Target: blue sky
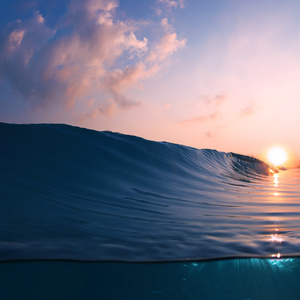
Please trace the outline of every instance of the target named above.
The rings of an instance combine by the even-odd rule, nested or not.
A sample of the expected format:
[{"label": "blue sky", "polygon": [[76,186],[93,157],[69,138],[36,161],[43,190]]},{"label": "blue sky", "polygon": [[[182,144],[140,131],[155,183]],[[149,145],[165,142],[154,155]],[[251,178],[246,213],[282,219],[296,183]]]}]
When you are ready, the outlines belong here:
[{"label": "blue sky", "polygon": [[280,1],[274,0],[249,1],[225,0],[207,1],[185,0],[158,0],[136,1],[96,0],[32,1],[14,0],[0,2],[0,121],[18,123],[55,122],[81,126],[98,130],[109,130],[142,136],[148,139],[169,141],[201,148],[212,148],[224,151],[231,151],[263,157],[267,149],[274,145],[281,145],[297,159],[300,155],[300,148],[297,130],[300,126],[299,112],[300,108],[300,2],[295,0]]}]

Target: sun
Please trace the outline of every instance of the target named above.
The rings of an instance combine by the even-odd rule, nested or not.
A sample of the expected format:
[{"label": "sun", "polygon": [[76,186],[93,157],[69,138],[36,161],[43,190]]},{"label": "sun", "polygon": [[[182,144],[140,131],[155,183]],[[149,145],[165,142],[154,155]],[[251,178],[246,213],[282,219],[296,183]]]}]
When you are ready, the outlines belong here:
[{"label": "sun", "polygon": [[267,154],[268,162],[272,164],[272,165],[276,167],[279,166],[283,165],[287,160],[288,159],[286,151],[283,148],[279,147],[274,147],[270,149]]}]

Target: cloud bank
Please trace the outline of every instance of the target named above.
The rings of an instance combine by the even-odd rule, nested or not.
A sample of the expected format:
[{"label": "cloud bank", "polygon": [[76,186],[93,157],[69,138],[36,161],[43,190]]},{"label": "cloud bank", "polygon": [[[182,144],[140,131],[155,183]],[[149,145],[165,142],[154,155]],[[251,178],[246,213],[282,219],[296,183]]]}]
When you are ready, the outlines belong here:
[{"label": "cloud bank", "polygon": [[[96,117],[101,114],[111,115],[116,108],[127,109],[140,105],[141,103],[127,96],[126,92],[129,88],[140,85],[141,80],[153,76],[160,68],[160,64],[176,51],[185,45],[185,40],[180,40],[172,27],[163,19],[160,26],[163,33],[157,40],[150,42],[147,37],[138,38],[136,33],[140,34],[142,25],[140,21],[116,19],[118,4],[115,0],[74,0],[69,3],[65,14],[55,28],[50,28],[42,14],[37,10],[30,19],[11,22],[0,32],[0,82],[7,84],[33,106],[46,106],[54,104],[62,104],[66,107],[73,107],[78,100],[85,101],[89,111],[81,115],[81,117]],[[173,1],[161,1],[168,5],[174,6]],[[95,100],[91,102],[92,94],[97,96]],[[175,2],[180,6],[181,1]]]}]

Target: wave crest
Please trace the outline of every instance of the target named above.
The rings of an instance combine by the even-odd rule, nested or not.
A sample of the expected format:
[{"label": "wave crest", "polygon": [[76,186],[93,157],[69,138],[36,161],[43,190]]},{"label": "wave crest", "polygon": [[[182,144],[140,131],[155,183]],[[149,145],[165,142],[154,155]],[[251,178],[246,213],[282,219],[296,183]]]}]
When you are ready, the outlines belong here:
[{"label": "wave crest", "polygon": [[[243,221],[249,212],[238,212],[241,205],[238,199],[253,189],[253,185],[268,179],[263,176],[268,175],[268,165],[257,159],[233,153],[226,153],[207,149],[201,150],[185,146],[163,142],[155,142],[132,136],[105,131],[101,132],[60,124],[16,125],[0,123],[0,138],[2,147],[0,149],[0,192],[2,200],[0,204],[0,224],[3,229],[0,234],[0,249],[1,259],[63,258],[85,260],[135,260],[182,259],[190,257],[201,258],[224,256],[238,253],[233,244],[229,245],[224,239],[228,234],[237,237],[234,233],[226,232],[221,233],[218,227],[227,222],[222,215],[242,216]],[[250,246],[246,253],[256,253],[256,247]]]}]

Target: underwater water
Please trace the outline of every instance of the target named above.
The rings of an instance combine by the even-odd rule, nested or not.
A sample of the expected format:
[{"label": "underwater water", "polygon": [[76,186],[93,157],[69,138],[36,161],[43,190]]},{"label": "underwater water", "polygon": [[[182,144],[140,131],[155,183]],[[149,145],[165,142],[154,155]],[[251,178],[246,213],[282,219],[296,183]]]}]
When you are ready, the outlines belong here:
[{"label": "underwater water", "polygon": [[56,261],[29,261],[0,263],[0,299],[41,299],[45,300],[82,299],[208,299],[244,300],[281,299],[289,300],[299,299],[300,289],[299,281],[300,275],[300,258],[275,259],[239,258],[222,260],[197,262],[147,263],[86,262]]},{"label": "underwater water", "polygon": [[[300,237],[300,169],[294,169],[271,173],[268,165],[254,158],[238,154],[206,149],[199,149],[163,142],[149,141],[138,137],[109,132],[100,132],[59,124],[20,125],[0,123],[0,274],[0,295],[4,294],[4,299],[21,299],[18,293],[23,293],[23,299],[34,299],[33,290],[37,293],[36,299],[83,299],[82,293],[86,293],[86,299],[102,296],[106,299],[185,299],[284,299],[292,299],[298,292]],[[48,292],[41,295],[43,289]]]}]

